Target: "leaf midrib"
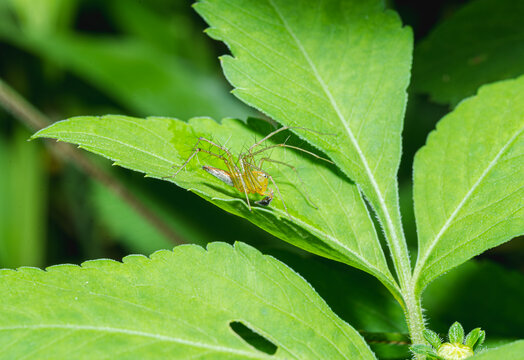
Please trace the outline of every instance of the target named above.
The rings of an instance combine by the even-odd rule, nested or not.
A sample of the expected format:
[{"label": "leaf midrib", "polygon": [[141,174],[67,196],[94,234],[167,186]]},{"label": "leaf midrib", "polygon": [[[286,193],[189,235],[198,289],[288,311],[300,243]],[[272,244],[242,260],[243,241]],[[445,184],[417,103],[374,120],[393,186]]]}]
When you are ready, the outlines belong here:
[{"label": "leaf midrib", "polygon": [[[88,132],[78,131],[61,131],[53,133],[57,136],[60,134],[77,134],[86,136],[91,137],[99,138],[113,142],[122,146],[123,147],[127,147],[142,153],[166,162],[171,165],[175,164],[170,160],[165,158],[157,154],[148,151],[142,148],[139,148],[128,143],[120,141],[115,138],[112,138],[97,134]],[[92,146],[87,144],[82,144],[79,146],[92,148]],[[117,161],[121,161],[113,157],[112,160]],[[42,136],[38,133],[33,136]],[[44,132],[44,136],[48,136],[45,134]]]},{"label": "leaf midrib", "polygon": [[476,189],[493,168],[497,165],[498,161],[506,151],[513,143],[524,131],[524,126],[517,131],[504,145],[489,164],[460,202],[452,213],[448,218],[427,249],[421,257],[419,257],[414,273],[413,278],[414,283],[417,283],[427,260],[438,243],[444,234],[450,227],[454,219],[467,201],[472,195]]},{"label": "leaf midrib", "polygon": [[[353,133],[349,127],[349,122],[347,123],[336,101],[320,75],[316,67],[306,51],[275,4],[273,0],[268,0],[269,3],[273,8],[282,22],[285,28],[289,33],[293,39],[313,72],[314,75],[328,99],[336,114],[346,131],[352,144],[356,151],[364,167],[367,176],[377,197],[381,209],[382,209],[389,232],[392,238],[390,244],[394,247],[397,254],[401,253],[398,236],[396,230],[381,192],[369,166],[368,162],[357,141]],[[402,275],[406,278],[406,273]],[[406,271],[408,269],[401,269]]]},{"label": "leaf midrib", "polygon": [[119,328],[103,326],[94,326],[67,324],[42,324],[38,325],[7,326],[0,327],[0,331],[30,330],[53,329],[64,329],[78,331],[89,331],[102,332],[116,334],[121,334],[151,338],[159,341],[176,343],[204,349],[213,350],[218,352],[235,354],[257,359],[274,359],[274,357],[257,353],[244,351],[232,348],[220,346],[211,345],[203,343],[191,341],[185,339],[157,334]]},{"label": "leaf midrib", "polygon": [[[482,233],[462,243],[457,246],[450,249],[444,254],[440,256],[436,259],[427,265],[426,269],[430,269],[436,265],[440,261],[451,253],[468,245],[472,242],[476,240],[495,227],[506,221],[506,217],[505,217],[492,225],[488,228]],[[511,217],[522,209],[522,207],[519,207],[511,213],[506,216]],[[521,190],[522,190],[522,187],[516,191],[511,194],[512,195]]]}]

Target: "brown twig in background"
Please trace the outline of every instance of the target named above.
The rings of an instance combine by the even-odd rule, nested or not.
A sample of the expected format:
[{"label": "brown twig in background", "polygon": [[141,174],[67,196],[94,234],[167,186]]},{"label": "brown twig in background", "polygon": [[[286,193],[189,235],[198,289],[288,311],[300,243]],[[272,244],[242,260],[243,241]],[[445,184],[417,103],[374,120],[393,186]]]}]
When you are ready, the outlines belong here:
[{"label": "brown twig in background", "polygon": [[[115,177],[95,164],[79,151],[69,144],[54,142],[45,142],[49,147],[52,154],[61,159],[71,162],[81,170],[104,185],[139,213],[148,222],[162,233],[166,237],[178,245],[187,242],[167,224],[153,212],[148,208],[135,196]],[[37,131],[51,124],[51,121],[13,89],[0,79],[0,105],[28,127],[32,131]]]}]

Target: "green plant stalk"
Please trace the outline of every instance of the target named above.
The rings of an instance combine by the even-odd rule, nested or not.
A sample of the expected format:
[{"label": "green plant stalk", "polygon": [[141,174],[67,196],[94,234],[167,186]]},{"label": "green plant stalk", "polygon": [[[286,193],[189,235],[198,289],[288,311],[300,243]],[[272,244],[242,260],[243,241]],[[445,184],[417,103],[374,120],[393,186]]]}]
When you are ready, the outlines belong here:
[{"label": "green plant stalk", "polygon": [[[425,344],[422,332],[424,329],[424,323],[420,298],[415,295],[412,279],[412,272],[407,245],[400,221],[395,224],[395,222],[392,215],[396,215],[396,219],[400,219],[400,212],[398,204],[396,207],[396,214],[391,213],[367,165],[367,161],[363,158],[363,162],[369,175],[375,195],[379,201],[379,208],[374,210],[376,210],[382,226],[386,234],[386,239],[388,243],[403,297],[404,304],[400,303],[404,310],[405,316],[409,331],[411,340],[413,344]],[[415,359],[421,359],[425,358],[417,355]]]},{"label": "green plant stalk", "polygon": [[[393,262],[400,286],[404,304],[400,303],[404,310],[406,320],[412,344],[424,344],[423,331],[425,329],[420,298],[414,291],[412,272],[407,245],[400,221],[393,221],[401,218],[398,203],[395,208],[397,213],[393,214],[388,207],[370,171],[365,158],[362,158],[372,184],[375,195],[379,202],[379,208],[376,209],[383,228],[386,234],[386,239],[390,249]],[[417,354],[414,359],[422,360],[426,357]],[[395,219],[392,215],[396,215]]]},{"label": "green plant stalk", "polygon": [[[410,283],[408,287],[402,289],[405,304],[404,311],[412,344],[425,344],[426,342],[423,336],[423,330],[425,329],[424,320],[422,312],[422,306],[420,297],[415,293],[413,283]],[[415,355],[415,359],[422,360],[426,357],[422,355]]]},{"label": "green plant stalk", "polygon": [[[386,223],[386,234],[398,279],[399,280],[404,304],[402,304],[412,344],[426,344],[423,335],[423,331],[425,327],[422,311],[422,306],[420,297],[415,291],[411,267],[407,245],[401,226],[397,226],[393,223],[391,215],[385,204],[383,204],[382,209]],[[425,358],[423,355],[416,355],[414,359],[421,360]],[[400,213],[397,218],[400,218]]]}]

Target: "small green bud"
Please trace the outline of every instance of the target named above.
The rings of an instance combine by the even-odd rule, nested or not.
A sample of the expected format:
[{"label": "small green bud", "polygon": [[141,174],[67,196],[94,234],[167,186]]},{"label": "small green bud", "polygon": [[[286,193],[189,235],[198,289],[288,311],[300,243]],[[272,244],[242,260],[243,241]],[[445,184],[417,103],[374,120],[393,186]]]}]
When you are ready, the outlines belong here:
[{"label": "small green bud", "polygon": [[426,340],[429,343],[436,349],[438,349],[439,348],[441,344],[441,340],[437,334],[434,331],[428,330],[427,329],[423,331],[423,335]]},{"label": "small green bud", "polygon": [[480,328],[476,328],[472,330],[471,330],[469,334],[467,335],[465,340],[464,343],[467,346],[474,348],[475,345],[480,336],[481,329]]},{"label": "small green bud", "polygon": [[479,334],[479,335],[478,339],[476,343],[473,347],[473,350],[476,351],[481,347],[484,342],[486,335],[485,331],[483,330],[481,330]]},{"label": "small green bud", "polygon": [[467,346],[460,343],[443,343],[438,350],[437,355],[441,357],[446,360],[461,360],[465,359],[474,355],[473,349]]},{"label": "small green bud", "polygon": [[464,330],[462,326],[459,322],[454,322],[451,326],[448,333],[449,342],[453,344],[462,344],[464,340]]}]

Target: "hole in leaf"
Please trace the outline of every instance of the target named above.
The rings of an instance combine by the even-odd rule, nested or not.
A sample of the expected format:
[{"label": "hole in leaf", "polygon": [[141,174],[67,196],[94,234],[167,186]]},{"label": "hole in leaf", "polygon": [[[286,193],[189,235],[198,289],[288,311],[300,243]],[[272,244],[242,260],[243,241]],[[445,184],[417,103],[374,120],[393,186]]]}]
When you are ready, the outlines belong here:
[{"label": "hole in leaf", "polygon": [[256,349],[269,355],[276,354],[277,346],[267,339],[259,334],[253,331],[246,326],[242,322],[234,321],[230,323],[231,329],[245,341]]}]

